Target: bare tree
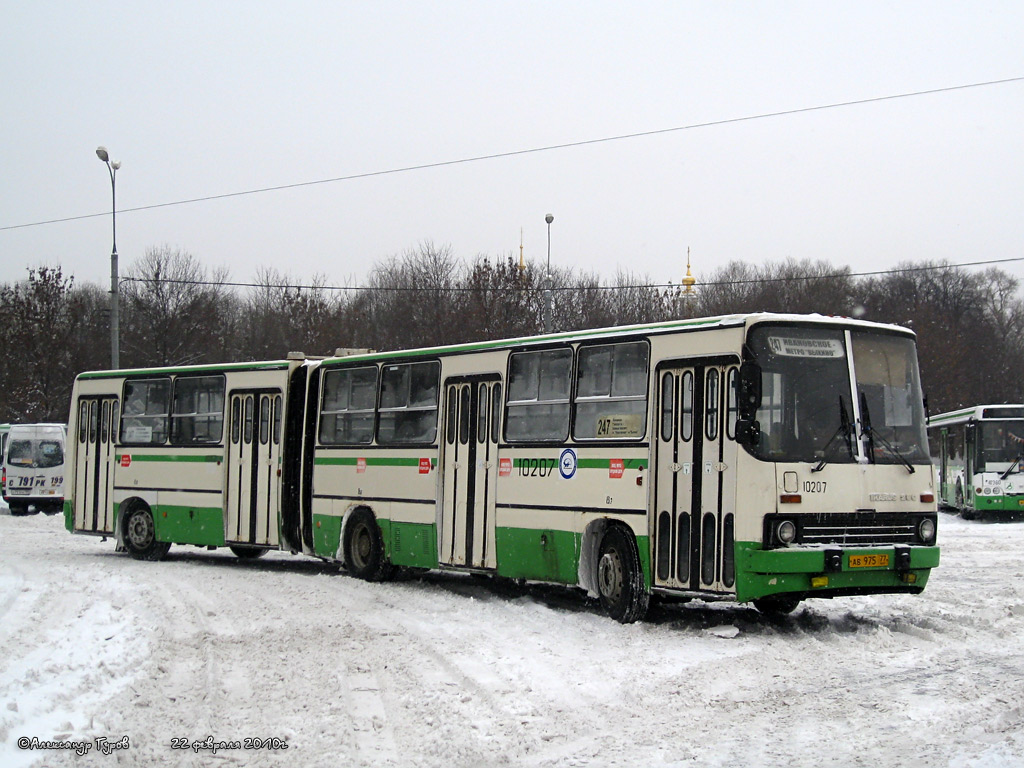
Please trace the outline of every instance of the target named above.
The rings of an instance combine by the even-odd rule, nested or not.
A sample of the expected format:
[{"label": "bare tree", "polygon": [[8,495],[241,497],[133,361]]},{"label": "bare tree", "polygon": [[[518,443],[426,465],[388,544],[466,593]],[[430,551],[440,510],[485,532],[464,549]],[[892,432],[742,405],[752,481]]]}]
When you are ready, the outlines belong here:
[{"label": "bare tree", "polygon": [[123,283],[123,300],[122,341],[126,366],[181,365],[216,359],[216,351],[222,344],[222,321],[228,301],[224,282],[228,279],[225,271],[217,270],[211,276],[192,254],[166,247],[151,249],[127,270]]}]

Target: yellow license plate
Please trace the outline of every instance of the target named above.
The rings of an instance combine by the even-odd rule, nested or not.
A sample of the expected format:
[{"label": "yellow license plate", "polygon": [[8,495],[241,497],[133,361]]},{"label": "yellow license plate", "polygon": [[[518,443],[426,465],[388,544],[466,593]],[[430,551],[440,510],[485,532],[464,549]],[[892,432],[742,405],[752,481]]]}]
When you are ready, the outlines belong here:
[{"label": "yellow license plate", "polygon": [[855,568],[884,567],[888,567],[890,559],[889,554],[870,554],[868,555],[853,555],[849,556],[849,568]]}]

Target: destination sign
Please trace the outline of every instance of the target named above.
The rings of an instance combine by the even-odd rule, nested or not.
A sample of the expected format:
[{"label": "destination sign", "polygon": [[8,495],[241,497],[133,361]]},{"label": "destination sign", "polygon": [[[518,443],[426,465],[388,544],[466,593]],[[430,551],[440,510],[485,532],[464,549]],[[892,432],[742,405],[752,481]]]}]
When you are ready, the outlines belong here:
[{"label": "destination sign", "polygon": [[768,342],[771,352],[776,355],[791,357],[810,358],[844,358],[844,352],[841,342],[836,339],[828,339],[798,338],[778,336],[768,336]]}]

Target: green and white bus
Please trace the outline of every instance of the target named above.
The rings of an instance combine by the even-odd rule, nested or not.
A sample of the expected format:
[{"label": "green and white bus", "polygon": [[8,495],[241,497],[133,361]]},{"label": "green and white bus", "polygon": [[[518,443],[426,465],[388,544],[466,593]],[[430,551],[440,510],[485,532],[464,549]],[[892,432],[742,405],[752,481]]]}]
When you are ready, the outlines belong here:
[{"label": "green and white bus", "polygon": [[230,548],[244,558],[279,549],[341,563],[356,577],[380,581],[400,568],[469,572],[578,586],[597,598],[611,617],[626,623],[643,617],[651,596],[751,601],[763,611],[789,612],[804,598],[873,593],[919,593],[939,560],[936,533],[937,512],[913,332],[894,326],[820,316],[752,314],[593,330],[435,348],[270,362],[91,372],[76,378],[70,423],[66,526],[75,533],[109,536],[137,559],[159,559],[175,544]]},{"label": "green and white bus", "polygon": [[928,419],[929,439],[933,460],[939,475],[940,504],[968,519],[1024,512],[1024,404],[992,404],[974,406],[933,416]]}]

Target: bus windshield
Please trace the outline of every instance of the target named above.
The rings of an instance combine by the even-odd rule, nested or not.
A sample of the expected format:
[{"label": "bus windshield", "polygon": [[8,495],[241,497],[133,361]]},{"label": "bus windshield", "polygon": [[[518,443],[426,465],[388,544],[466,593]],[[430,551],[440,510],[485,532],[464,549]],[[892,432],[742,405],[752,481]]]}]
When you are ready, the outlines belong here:
[{"label": "bus windshield", "polygon": [[984,470],[995,471],[1004,469],[1024,452],[1024,420],[983,420],[978,423],[978,466]]},{"label": "bus windshield", "polygon": [[[924,410],[913,339],[870,331],[772,325],[753,328],[748,340],[749,351],[761,370],[761,404],[755,417],[760,427],[759,440],[748,448],[759,459],[782,462],[854,463],[861,455],[878,464],[928,463]],[[851,385],[851,352],[857,379],[856,390]],[[862,420],[859,430],[855,422],[857,412]]]}]

